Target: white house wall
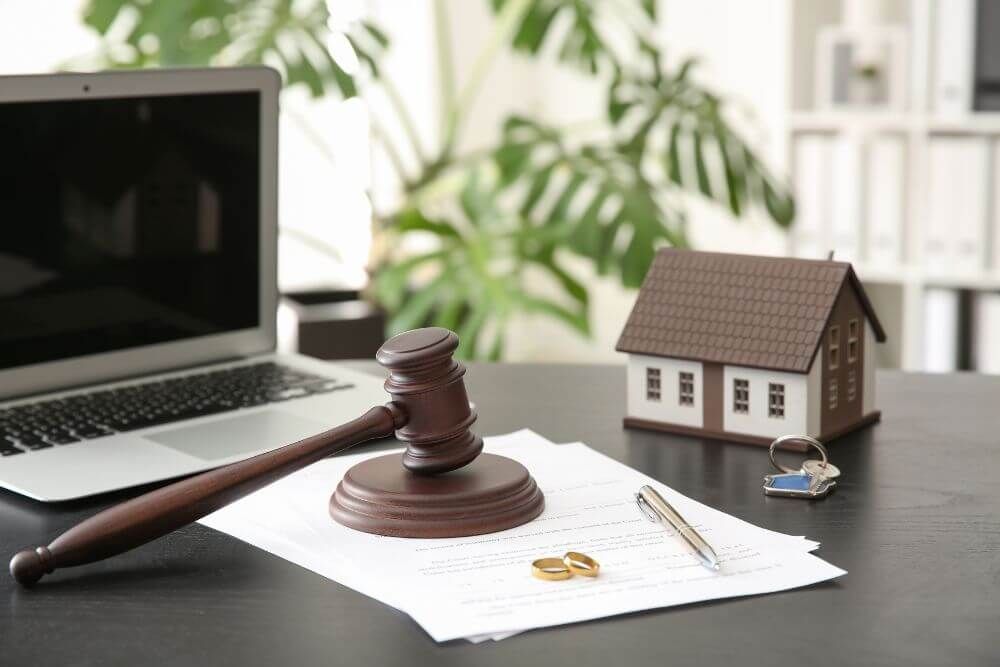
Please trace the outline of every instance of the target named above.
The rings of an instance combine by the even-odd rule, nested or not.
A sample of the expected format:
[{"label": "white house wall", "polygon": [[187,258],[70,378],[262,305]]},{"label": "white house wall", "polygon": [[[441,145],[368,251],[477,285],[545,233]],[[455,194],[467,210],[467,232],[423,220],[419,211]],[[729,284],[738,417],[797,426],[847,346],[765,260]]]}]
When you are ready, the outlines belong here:
[{"label": "white house wall", "polygon": [[864,365],[862,395],[862,414],[866,415],[874,411],[876,403],[875,379],[876,359],[876,341],[873,328],[866,317],[864,329],[864,342],[863,361]]},{"label": "white house wall", "polygon": [[[697,362],[641,355],[630,354],[628,362],[627,389],[627,406],[628,416],[635,418],[681,425],[696,428],[703,428],[703,381],[702,364]],[[694,377],[694,406],[679,405],[679,372],[691,372]],[[660,370],[661,386],[661,399],[657,401],[646,400],[646,368],[656,368]]]},{"label": "white house wall", "polygon": [[[800,434],[808,431],[808,378],[806,374],[790,373],[725,365],[723,382],[724,392],[723,415],[723,427],[725,431],[770,438],[788,434]],[[785,384],[785,418],[768,417],[768,385],[773,382]],[[733,406],[734,382],[736,378],[749,380],[749,414],[734,413]]]}]

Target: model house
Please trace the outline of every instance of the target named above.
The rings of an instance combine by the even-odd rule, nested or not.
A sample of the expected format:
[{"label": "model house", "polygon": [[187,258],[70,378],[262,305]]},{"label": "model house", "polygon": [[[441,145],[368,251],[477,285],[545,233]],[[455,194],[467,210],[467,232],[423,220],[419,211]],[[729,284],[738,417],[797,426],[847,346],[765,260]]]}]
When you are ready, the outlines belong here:
[{"label": "model house", "polygon": [[783,434],[806,434],[826,441],[880,419],[875,404],[875,343],[885,341],[884,332],[856,274],[849,263],[663,249],[656,255],[615,349],[628,354],[626,426],[705,436],[756,444],[766,444]]}]

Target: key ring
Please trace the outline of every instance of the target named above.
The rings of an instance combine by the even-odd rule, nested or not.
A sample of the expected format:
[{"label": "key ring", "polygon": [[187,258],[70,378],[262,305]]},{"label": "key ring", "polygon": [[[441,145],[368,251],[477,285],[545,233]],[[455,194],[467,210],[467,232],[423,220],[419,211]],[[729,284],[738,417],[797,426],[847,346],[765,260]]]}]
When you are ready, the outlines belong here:
[{"label": "key ring", "polygon": [[778,463],[775,458],[775,452],[777,447],[782,444],[792,442],[797,442],[804,443],[818,450],[822,457],[821,466],[825,468],[828,461],[828,456],[825,447],[817,440],[811,437],[802,435],[785,435],[777,438],[772,442],[769,448],[769,455],[770,461],[775,468],[785,473],[796,473],[800,470],[789,468]]}]

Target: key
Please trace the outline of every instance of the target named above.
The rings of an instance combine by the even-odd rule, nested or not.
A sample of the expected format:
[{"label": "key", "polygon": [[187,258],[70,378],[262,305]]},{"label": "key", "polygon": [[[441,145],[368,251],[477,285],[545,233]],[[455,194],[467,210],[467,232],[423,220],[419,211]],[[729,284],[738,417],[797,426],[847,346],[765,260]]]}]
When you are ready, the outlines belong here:
[{"label": "key", "polygon": [[825,497],[837,485],[833,479],[817,475],[813,475],[803,471],[765,475],[763,489],[765,495],[809,499],[819,499]]},{"label": "key", "polygon": [[824,462],[817,459],[808,459],[802,463],[802,471],[806,473],[831,479],[836,479],[842,474],[838,468],[830,462]]}]

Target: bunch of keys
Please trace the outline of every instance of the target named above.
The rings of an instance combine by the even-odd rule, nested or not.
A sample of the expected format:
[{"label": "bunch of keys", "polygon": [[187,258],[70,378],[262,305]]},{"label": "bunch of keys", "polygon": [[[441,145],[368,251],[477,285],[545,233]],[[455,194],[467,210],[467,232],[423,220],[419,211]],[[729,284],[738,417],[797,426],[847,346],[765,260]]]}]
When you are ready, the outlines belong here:
[{"label": "bunch of keys", "polygon": [[[836,485],[835,479],[841,475],[839,469],[828,461],[826,448],[817,440],[808,436],[786,435],[773,440],[769,449],[769,457],[772,465],[782,473],[765,475],[763,489],[764,495],[812,499],[825,498]],[[778,446],[791,442],[804,443],[820,452],[822,459],[806,459],[798,470],[781,465],[776,461],[775,454]]]}]

